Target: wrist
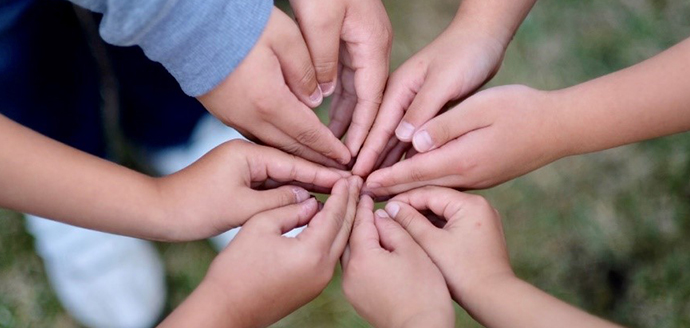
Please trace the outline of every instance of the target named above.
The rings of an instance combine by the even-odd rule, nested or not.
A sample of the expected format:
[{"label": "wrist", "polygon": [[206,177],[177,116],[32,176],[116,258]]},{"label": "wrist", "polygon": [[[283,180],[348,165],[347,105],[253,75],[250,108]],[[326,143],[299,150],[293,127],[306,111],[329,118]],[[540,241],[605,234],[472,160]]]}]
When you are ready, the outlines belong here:
[{"label": "wrist", "polygon": [[544,139],[548,143],[547,147],[554,156],[553,161],[566,157],[584,153],[580,148],[580,142],[577,142],[580,137],[577,134],[577,130],[572,124],[577,121],[570,117],[570,108],[576,99],[569,98],[569,89],[564,90],[544,91],[544,100],[542,103],[545,109],[544,115],[549,119],[548,124],[549,128]]},{"label": "wrist", "polygon": [[513,38],[520,25],[533,6],[536,0],[530,0],[508,1],[500,4],[490,1],[481,0],[477,1],[467,0],[462,2],[455,17],[452,22],[450,28],[455,29],[466,29],[489,37],[497,41],[505,49]]},{"label": "wrist", "polygon": [[449,282],[451,294],[454,300],[463,308],[469,312],[477,304],[496,291],[500,292],[506,285],[515,283],[521,281],[509,268],[507,270],[476,278],[477,279],[467,280],[462,283],[457,283],[453,281]]}]

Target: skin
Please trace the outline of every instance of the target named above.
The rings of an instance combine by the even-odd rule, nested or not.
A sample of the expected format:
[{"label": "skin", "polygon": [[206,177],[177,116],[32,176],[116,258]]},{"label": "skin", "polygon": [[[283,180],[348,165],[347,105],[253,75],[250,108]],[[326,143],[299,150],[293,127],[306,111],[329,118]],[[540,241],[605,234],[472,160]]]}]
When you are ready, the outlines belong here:
[{"label": "skin", "polygon": [[504,86],[483,91],[469,98],[454,108],[425,123],[414,136],[427,133],[431,142],[413,144],[419,154],[371,174],[366,181],[365,192],[380,196],[392,195],[425,185],[435,185],[471,189],[491,187],[527,173],[563,157],[588,153],[690,130],[690,117],[689,113],[690,95],[686,90],[690,83],[690,66],[687,61],[690,51],[690,38],[652,58],[626,69],[565,89],[553,91],[542,91],[523,86]]},{"label": "skin", "polygon": [[[317,297],[332,278],[335,266],[347,243],[354,219],[362,181],[358,176],[338,181],[331,196],[320,211],[318,204],[313,198],[298,204],[294,204],[260,213],[250,219],[231,243],[212,263],[208,273],[200,285],[159,327],[266,327],[292,312]],[[281,234],[308,223],[307,229],[294,238],[285,237]]]},{"label": "skin", "polygon": [[442,274],[423,250],[401,226],[390,218],[385,211],[379,210],[374,214],[373,210],[374,202],[369,196],[363,196],[360,201],[348,247],[342,257],[343,275],[342,287],[346,297],[360,315],[376,327],[454,327],[455,316],[449,292]]},{"label": "skin", "polygon": [[392,74],[388,82],[382,105],[372,129],[353,168],[353,173],[365,177],[376,168],[389,166],[399,160],[408,148],[414,134],[417,129],[440,112],[447,103],[463,99],[487,82],[499,69],[506,49],[516,30],[534,4],[536,0],[464,0],[461,4],[455,17],[450,26],[431,43],[409,59]]},{"label": "skin", "polygon": [[284,13],[275,7],[264,32],[255,46],[234,72],[212,90],[197,98],[211,113],[224,123],[238,129],[246,136],[317,163],[334,167],[342,167],[350,162],[351,155],[348,149],[319,119],[310,107],[316,107],[322,102],[323,96],[316,79],[316,75],[309,51],[297,25]]},{"label": "skin", "polygon": [[392,44],[392,28],[386,11],[380,0],[334,0],[324,1],[302,0],[290,0],[316,70],[316,77],[325,96],[334,95],[330,110],[330,122],[329,127],[335,136],[340,138],[347,132],[345,142],[353,158],[357,155],[374,122],[380,106],[389,71],[389,61]]},{"label": "skin", "polygon": [[[483,325],[490,328],[517,327],[553,327],[555,322],[560,327],[619,327],[567,304],[545,293],[516,277],[510,266],[500,215],[484,198],[439,187],[424,187],[399,195],[387,204],[385,209],[412,237],[426,252],[441,271],[455,300],[476,320]],[[428,210],[435,215],[434,220],[441,221],[440,228],[431,223],[430,219],[419,213]]]},{"label": "skin", "polygon": [[148,239],[168,241],[183,241],[207,238],[241,225],[250,217],[258,213],[303,201],[310,197],[306,189],[295,186],[284,186],[268,190],[260,190],[261,184],[267,181],[276,186],[295,181],[310,189],[330,189],[339,179],[349,176],[349,173],[323,167],[277,150],[240,141],[228,142],[218,147],[184,170],[163,178],[153,178],[71,148],[32,131],[0,115],[0,138],[4,141],[0,146],[0,186],[0,207],[26,212],[91,229]]}]

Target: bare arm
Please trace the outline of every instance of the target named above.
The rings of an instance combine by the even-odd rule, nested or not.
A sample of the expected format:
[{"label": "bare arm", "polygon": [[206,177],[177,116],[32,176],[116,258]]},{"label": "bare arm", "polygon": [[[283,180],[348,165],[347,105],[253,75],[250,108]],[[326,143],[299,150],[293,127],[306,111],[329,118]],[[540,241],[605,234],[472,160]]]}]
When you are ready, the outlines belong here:
[{"label": "bare arm", "polygon": [[557,107],[554,112],[558,117],[559,124],[564,129],[561,139],[565,141],[565,147],[569,155],[591,152],[690,130],[690,58],[690,38],[646,61],[615,73],[553,93],[553,100]]},{"label": "bare arm", "polygon": [[310,194],[301,187],[287,185],[274,189],[258,190],[251,188],[268,180],[282,184],[298,182],[311,189],[328,190],[341,178],[351,174],[321,166],[271,148],[238,141],[228,142],[216,148],[186,169],[163,178],[152,178],[71,148],[32,131],[0,115],[0,206],[46,217],[59,221],[92,229],[142,238],[171,241],[195,240],[210,237],[241,225],[249,218],[257,213],[305,200]]},{"label": "bare arm", "polygon": [[152,178],[79,151],[36,133],[0,115],[0,186],[0,206],[49,218],[71,224],[93,229],[143,237],[139,231],[155,228],[149,225],[163,217],[157,186]]}]

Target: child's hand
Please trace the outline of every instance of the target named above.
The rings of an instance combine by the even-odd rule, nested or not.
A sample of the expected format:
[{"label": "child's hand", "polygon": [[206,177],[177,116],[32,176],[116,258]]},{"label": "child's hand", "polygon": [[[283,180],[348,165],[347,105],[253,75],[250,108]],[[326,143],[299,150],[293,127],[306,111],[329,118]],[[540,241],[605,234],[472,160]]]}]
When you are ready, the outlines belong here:
[{"label": "child's hand", "polygon": [[[331,280],[335,266],[347,243],[354,219],[362,181],[358,176],[338,181],[333,189],[333,193],[320,211],[317,201],[313,198],[301,203],[279,208],[258,214],[250,219],[232,242],[213,262],[202,285],[213,286],[225,296],[212,301],[225,303],[221,314],[234,318],[231,327],[265,327],[275,322],[317,297]],[[294,238],[284,237],[283,233],[307,224],[307,228]],[[194,324],[201,327],[206,325]]]},{"label": "child's hand", "polygon": [[369,196],[363,196],[359,204],[353,230],[350,239],[349,245],[342,257],[343,273],[343,289],[346,296],[360,315],[376,327],[454,327],[454,312],[448,289],[441,273],[424,251],[400,225],[395,222],[382,210],[377,211],[375,220],[373,210],[373,201]]},{"label": "child's hand", "polygon": [[[471,296],[473,291],[501,279],[514,277],[510,264],[503,233],[502,223],[498,212],[482,197],[439,187],[425,187],[400,194],[387,203],[385,209],[388,214],[405,229],[424,250],[441,271],[449,287],[454,299],[464,307]],[[428,210],[435,214],[428,218],[419,212]]]},{"label": "child's hand", "polygon": [[325,1],[303,0],[290,0],[291,4],[308,46],[313,60],[317,78],[325,95],[334,94],[330,112],[330,122],[329,127],[338,138],[342,137],[347,130],[346,143],[353,156],[356,156],[372,126],[382,100],[389,69],[390,54],[392,42],[392,28],[386,11],[380,0],[331,0]]},{"label": "child's hand", "polygon": [[245,136],[258,139],[267,144],[315,162],[335,167],[350,162],[351,156],[347,148],[318,118],[308,106],[315,107],[322,103],[323,96],[317,82],[309,51],[296,24],[284,13],[275,7],[263,34],[256,45],[233,73],[210,92],[198,98],[207,109],[223,122],[240,130]]},{"label": "child's hand", "polygon": [[499,70],[507,43],[489,35],[482,30],[450,27],[430,44],[408,60],[391,75],[379,114],[353,169],[353,173],[364,177],[383,162],[396,161],[402,156],[400,142],[411,142],[414,132],[425,123],[438,114],[447,103],[465,97],[489,80]]},{"label": "child's hand", "polygon": [[367,178],[365,190],[377,196],[391,195],[426,185],[435,185],[473,189],[491,187],[529,172],[565,156],[564,142],[558,139],[560,125],[556,108],[549,93],[522,86],[503,86],[483,91],[467,99],[454,108],[422,125],[414,135],[413,142],[417,154],[390,167],[374,172]]},{"label": "child's hand", "polygon": [[341,178],[350,176],[349,173],[321,166],[271,148],[242,141],[231,141],[216,148],[186,169],[167,177],[162,178],[157,182],[161,201],[161,207],[165,213],[159,226],[166,227],[160,239],[171,241],[191,240],[209,237],[242,225],[248,219],[258,213],[292,204],[303,202],[310,197],[309,193],[301,187],[286,185],[275,189],[259,190],[265,188],[274,188],[282,184],[295,182],[310,190],[327,191]]}]

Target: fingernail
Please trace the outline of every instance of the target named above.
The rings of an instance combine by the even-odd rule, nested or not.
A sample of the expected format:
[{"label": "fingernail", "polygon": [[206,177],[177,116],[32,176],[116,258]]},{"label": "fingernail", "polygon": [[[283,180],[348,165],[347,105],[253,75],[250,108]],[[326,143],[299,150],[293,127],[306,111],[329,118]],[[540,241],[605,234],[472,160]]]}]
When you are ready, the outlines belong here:
[{"label": "fingernail", "polygon": [[323,96],[323,97],[327,97],[333,94],[335,90],[336,83],[334,82],[327,82],[329,83],[324,83],[320,84],[320,88],[322,92]]},{"label": "fingernail", "polygon": [[376,189],[381,187],[382,185],[379,183],[374,183],[376,182],[372,183],[368,182],[366,184],[366,188],[371,189]]},{"label": "fingernail", "polygon": [[305,216],[311,214],[317,204],[317,202],[315,198],[311,198],[303,203],[301,211],[302,216]]},{"label": "fingernail", "polygon": [[383,219],[390,218],[388,214],[385,210],[380,209],[375,212],[375,216],[380,219]]},{"label": "fingernail", "polygon": [[321,103],[323,99],[323,94],[320,88],[317,88],[314,92],[309,98],[310,100],[313,104],[317,105]]},{"label": "fingernail", "polygon": [[396,203],[387,203],[385,207],[385,211],[392,217],[396,217],[400,209],[400,206]]},{"label": "fingernail", "polygon": [[418,152],[425,152],[431,150],[434,146],[433,142],[428,132],[424,130],[419,132],[414,135],[413,141],[413,145]]},{"label": "fingernail", "polygon": [[312,196],[306,190],[298,187],[294,187],[292,190],[295,195],[295,196],[297,203],[303,202],[304,201],[310,198]]},{"label": "fingernail", "polygon": [[403,121],[398,126],[395,132],[399,140],[409,142],[414,132],[415,128],[413,125],[407,122]]}]

